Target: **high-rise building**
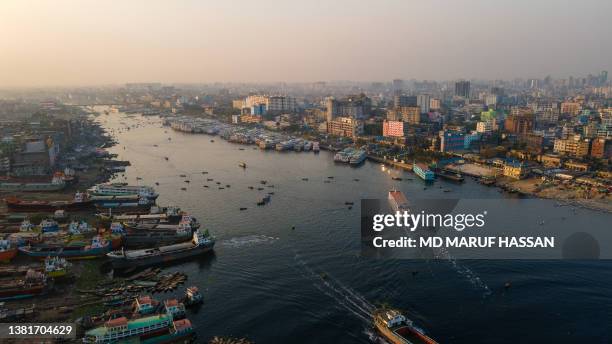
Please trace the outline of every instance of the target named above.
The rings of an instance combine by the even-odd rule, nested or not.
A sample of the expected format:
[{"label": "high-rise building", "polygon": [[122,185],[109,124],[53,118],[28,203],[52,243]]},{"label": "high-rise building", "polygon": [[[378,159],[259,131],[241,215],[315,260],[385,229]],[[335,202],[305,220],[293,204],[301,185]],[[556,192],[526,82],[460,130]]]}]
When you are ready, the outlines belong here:
[{"label": "high-rise building", "polygon": [[430,109],[433,110],[439,110],[441,108],[441,104],[440,99],[432,98],[430,100]]},{"label": "high-rise building", "polygon": [[351,95],[343,99],[335,99],[331,97],[326,99],[327,116],[327,121],[330,121],[337,117],[352,117],[356,119],[363,119],[369,115],[371,111],[371,99],[362,93],[358,95]]},{"label": "high-rise building", "polygon": [[401,91],[402,93],[404,87],[404,83],[402,79],[394,79],[392,82],[392,90],[394,94],[401,94]]},{"label": "high-rise building", "polygon": [[513,113],[508,116],[505,121],[504,126],[506,131],[510,133],[517,134],[526,134],[532,131],[534,127],[534,115],[527,113],[517,114]]},{"label": "high-rise building", "polygon": [[428,113],[430,110],[430,101],[431,97],[430,96],[425,94],[422,94],[417,96],[417,104],[420,108],[421,113]]},{"label": "high-rise building", "polygon": [[388,137],[404,137],[405,135],[405,128],[407,127],[404,122],[400,121],[389,121],[385,120],[383,123],[383,136]]},{"label": "high-rise building", "polygon": [[404,106],[417,106],[417,97],[415,96],[399,95],[395,95],[394,98],[394,107],[397,108]]},{"label": "high-rise building", "polygon": [[327,132],[332,135],[338,136],[351,137],[355,137],[363,133],[363,123],[351,117],[338,117],[333,120],[327,122]]},{"label": "high-rise building", "polygon": [[470,82],[468,81],[459,81],[455,83],[455,95],[461,97],[465,98],[469,98],[470,96]]}]

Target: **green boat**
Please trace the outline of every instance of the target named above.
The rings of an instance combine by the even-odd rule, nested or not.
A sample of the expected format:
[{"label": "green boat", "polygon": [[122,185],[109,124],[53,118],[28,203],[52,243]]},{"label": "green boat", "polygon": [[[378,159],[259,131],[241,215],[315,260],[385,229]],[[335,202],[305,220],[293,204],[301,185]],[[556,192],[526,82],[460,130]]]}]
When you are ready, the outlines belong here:
[{"label": "green boat", "polygon": [[188,319],[174,320],[171,313],[163,314],[133,319],[129,320],[125,317],[116,318],[108,321],[102,326],[93,329],[86,332],[82,343],[120,343],[124,344],[131,343],[154,344],[182,342],[186,342],[193,338],[195,334],[191,323]]}]

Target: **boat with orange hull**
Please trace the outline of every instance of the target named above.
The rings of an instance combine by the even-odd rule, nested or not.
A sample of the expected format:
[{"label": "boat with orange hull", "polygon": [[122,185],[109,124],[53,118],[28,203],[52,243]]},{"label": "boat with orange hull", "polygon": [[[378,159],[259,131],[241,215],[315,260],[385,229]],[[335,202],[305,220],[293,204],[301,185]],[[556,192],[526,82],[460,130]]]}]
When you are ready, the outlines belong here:
[{"label": "boat with orange hull", "polygon": [[379,309],[373,313],[374,326],[380,335],[383,336],[386,341],[392,344],[438,344],[436,341],[426,335],[420,330],[413,326],[411,321],[406,318],[400,311],[393,309]]},{"label": "boat with orange hull", "polygon": [[13,247],[9,240],[0,240],[0,262],[4,262],[5,263],[9,262],[17,255],[18,249],[15,247]]},{"label": "boat with orange hull", "polygon": [[72,201],[47,201],[27,200],[23,200],[16,197],[12,197],[5,199],[5,201],[9,210],[17,212],[54,212],[58,210],[71,211],[82,211],[84,210],[93,209],[94,205],[93,200],[89,199],[84,193],[76,192]]}]

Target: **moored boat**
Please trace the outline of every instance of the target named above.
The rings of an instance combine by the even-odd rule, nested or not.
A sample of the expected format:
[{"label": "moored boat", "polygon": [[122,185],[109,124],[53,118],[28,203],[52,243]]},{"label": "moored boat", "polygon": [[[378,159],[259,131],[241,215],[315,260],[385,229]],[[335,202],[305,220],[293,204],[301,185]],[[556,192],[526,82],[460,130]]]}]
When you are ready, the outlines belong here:
[{"label": "moored boat", "polygon": [[34,258],[43,259],[47,257],[63,257],[67,259],[90,259],[104,256],[111,248],[111,242],[99,236],[94,236],[90,245],[40,245],[19,247],[19,251],[24,254]]},{"label": "moored boat", "polygon": [[193,233],[192,240],[176,244],[168,245],[150,249],[134,250],[124,250],[111,252],[106,255],[110,258],[113,268],[120,269],[132,268],[142,266],[147,266],[182,259],[199,255],[206,253],[212,250],[216,241],[206,232],[197,231]]},{"label": "moored boat", "polygon": [[43,294],[47,288],[47,280],[44,273],[31,269],[26,272],[25,277],[19,278],[13,278],[15,277],[0,280],[0,300],[10,300],[28,298]]},{"label": "moored boat", "polygon": [[14,197],[12,197],[5,199],[8,209],[17,212],[54,212],[58,210],[73,211],[77,211],[86,210],[93,207],[93,201],[87,198],[86,193],[76,192],[72,201],[32,201],[24,200]]},{"label": "moored boat", "polygon": [[13,245],[9,240],[0,240],[0,262],[2,262],[6,263],[11,261],[16,255],[18,251],[19,250],[15,247]]}]

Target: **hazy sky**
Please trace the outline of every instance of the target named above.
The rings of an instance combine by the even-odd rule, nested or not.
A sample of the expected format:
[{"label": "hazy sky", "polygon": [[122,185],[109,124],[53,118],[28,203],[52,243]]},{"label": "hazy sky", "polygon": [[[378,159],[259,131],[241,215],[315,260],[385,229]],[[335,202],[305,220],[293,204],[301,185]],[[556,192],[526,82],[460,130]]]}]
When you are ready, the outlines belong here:
[{"label": "hazy sky", "polygon": [[510,0],[394,0],[302,0],[201,0],[197,1],[109,0],[92,1],[80,0],[0,0],[0,86],[86,85],[152,81],[181,82],[245,81],[250,82],[340,80],[389,80],[395,78],[424,79],[544,77],[548,74],[561,77],[580,76],[612,68],[612,1]]}]

